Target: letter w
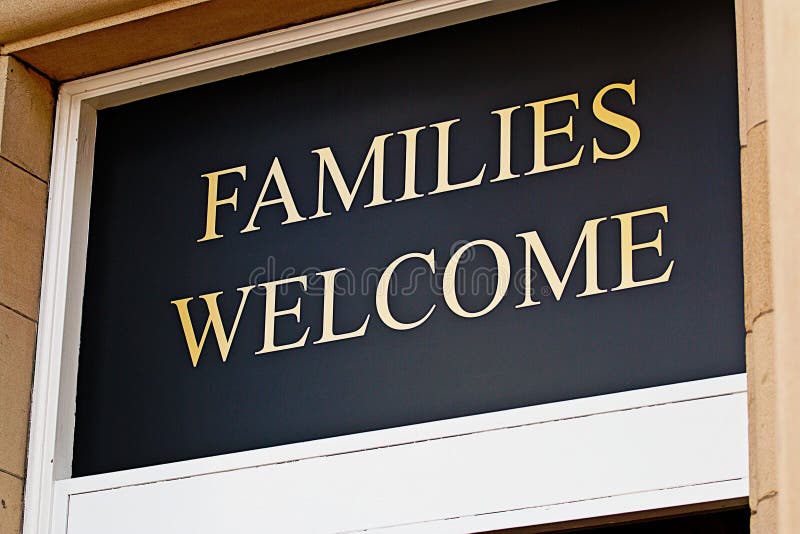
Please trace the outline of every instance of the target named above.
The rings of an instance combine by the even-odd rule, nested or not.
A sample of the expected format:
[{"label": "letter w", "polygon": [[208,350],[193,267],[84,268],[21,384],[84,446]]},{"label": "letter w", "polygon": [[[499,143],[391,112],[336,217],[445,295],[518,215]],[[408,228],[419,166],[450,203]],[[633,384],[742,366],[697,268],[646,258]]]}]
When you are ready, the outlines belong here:
[{"label": "letter w", "polygon": [[209,314],[199,343],[196,335],[188,309],[188,303],[193,300],[193,297],[171,301],[177,308],[193,366],[196,367],[210,327],[213,328],[222,360],[226,361],[234,337],[248,296],[255,285],[237,289],[242,293],[237,314],[231,328],[230,334],[226,334],[220,314],[217,298],[222,292],[211,293],[199,296],[206,302]]}]

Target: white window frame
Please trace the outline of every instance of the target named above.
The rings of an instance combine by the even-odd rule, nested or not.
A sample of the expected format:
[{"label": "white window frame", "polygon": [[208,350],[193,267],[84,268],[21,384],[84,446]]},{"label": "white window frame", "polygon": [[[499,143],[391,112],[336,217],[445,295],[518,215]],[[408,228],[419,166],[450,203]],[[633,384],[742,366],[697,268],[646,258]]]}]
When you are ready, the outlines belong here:
[{"label": "white window frame", "polygon": [[[281,506],[313,507],[325,514],[323,523],[273,524],[282,531],[334,527],[346,530],[468,531],[538,524],[736,498],[748,496],[746,382],[744,374],[422,424],[75,479],[70,474],[78,361],[78,349],[88,232],[96,111],[151,96],[401,36],[538,4],[544,0],[407,0],[232,42],[66,83],[60,88],[57,106],[46,234],[26,489],[24,534],[89,534],[92,521],[113,521],[126,507],[192,493],[194,482],[215,475],[233,494],[240,490],[237,476],[259,468],[272,477],[269,467],[332,458],[319,477],[368,476],[369,460],[378,450],[390,468],[367,490],[353,486],[338,498],[368,501],[376,494],[393,501],[383,509],[373,502],[369,525],[324,507],[325,492],[312,493],[302,505],[274,487],[270,498],[286,500]],[[534,463],[542,476],[535,483],[543,487],[568,479],[577,487],[590,480],[599,482],[587,493],[562,494],[549,501],[547,491],[532,489],[517,472]],[[432,507],[392,492],[391,486],[413,492],[422,470],[443,469],[433,483],[441,500]],[[588,430],[598,437],[567,460],[555,454],[543,461],[535,447],[549,438],[584,440]],[[645,450],[675,474],[654,473],[646,459],[637,464],[629,452]],[[235,513],[264,527],[276,516],[224,507],[215,513]],[[605,464],[578,474],[569,467],[600,453]],[[508,450],[506,459],[493,472],[469,468]],[[466,464],[447,464],[447,458],[463,453]],[[151,533],[158,529],[144,523],[130,527]],[[434,442],[447,443],[447,453],[430,445]],[[638,425],[629,432],[619,432],[626,425]],[[478,503],[489,502],[495,508],[483,509]],[[465,489],[464,472],[473,486]],[[206,521],[201,510],[195,512],[199,521]],[[106,531],[123,532],[121,524]],[[98,506],[91,517],[83,511]],[[83,531],[74,525],[88,520]],[[668,434],[655,436],[664,427]],[[156,518],[161,525],[169,518]]]}]

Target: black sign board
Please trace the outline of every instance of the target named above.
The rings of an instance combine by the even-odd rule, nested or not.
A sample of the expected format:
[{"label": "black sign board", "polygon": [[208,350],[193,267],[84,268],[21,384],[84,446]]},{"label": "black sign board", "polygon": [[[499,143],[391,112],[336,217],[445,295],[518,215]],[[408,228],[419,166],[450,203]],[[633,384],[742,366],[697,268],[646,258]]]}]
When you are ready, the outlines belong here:
[{"label": "black sign board", "polygon": [[99,111],[80,351],[73,473],[79,476],[744,372],[744,342],[734,13],[731,1],[565,0],[313,59]]}]

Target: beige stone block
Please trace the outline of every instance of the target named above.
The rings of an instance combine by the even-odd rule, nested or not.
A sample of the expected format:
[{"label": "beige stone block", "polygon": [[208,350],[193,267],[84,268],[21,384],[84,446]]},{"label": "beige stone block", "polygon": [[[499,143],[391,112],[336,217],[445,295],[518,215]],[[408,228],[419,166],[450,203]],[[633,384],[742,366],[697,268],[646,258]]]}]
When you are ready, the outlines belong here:
[{"label": "beige stone block", "polygon": [[772,496],[761,501],[751,515],[750,530],[751,534],[778,534],[778,512],[777,508],[779,504],[777,496]]},{"label": "beige stone block", "polygon": [[20,476],[24,476],[26,454],[36,336],[36,323],[0,305],[0,469]]},{"label": "beige stone block", "polygon": [[[0,5],[0,43],[7,43],[26,38],[38,36],[70,27],[114,16],[156,4],[177,4],[178,9],[189,2],[178,2],[166,0],[49,0],[45,2],[32,2],[28,0],[4,0]],[[207,0],[194,0],[198,2]]]},{"label": "beige stone block", "polygon": [[756,509],[758,502],[777,491],[776,412],[777,407],[774,352],[774,313],[769,313],[762,316],[755,322],[753,330],[746,338],[748,385],[749,436],[750,442],[750,501],[751,509]]},{"label": "beige stone block", "polygon": [[0,533],[5,534],[17,534],[21,531],[22,515],[23,483],[21,479],[11,476],[5,473],[0,472]]},{"label": "beige stone block", "polygon": [[771,262],[770,205],[768,179],[767,154],[767,124],[761,124],[750,131],[747,146],[741,149],[743,247],[745,304],[745,329],[751,331],[756,317],[767,312],[773,308],[773,296]]},{"label": "beige stone block", "polygon": [[[740,97],[744,99],[742,109],[745,121],[745,131],[749,131],[756,125],[763,122],[767,119],[765,65],[763,0],[741,0],[737,14],[741,34],[739,59],[744,63],[739,71],[744,74],[744,79],[740,81],[741,86]],[[746,139],[742,139],[742,144],[749,144],[749,134]]]},{"label": "beige stone block", "polygon": [[156,14],[140,18],[141,13],[131,13],[127,16],[113,17],[77,28],[72,28],[37,38],[6,44],[3,48],[4,53],[11,53],[55,80],[65,81],[223,42],[371,7],[384,3],[390,0],[226,0],[193,3],[183,8],[163,10]]},{"label": "beige stone block", "polygon": [[47,193],[47,185],[36,178],[0,158],[0,303],[15,310],[32,319],[37,319],[40,286]]},{"label": "beige stone block", "polygon": [[771,200],[775,326],[775,360],[778,401],[778,529],[779,534],[800,534],[800,425],[797,420],[800,407],[800,266],[800,207],[800,180],[797,173],[800,168],[800,72],[800,11],[797,0],[764,0],[765,10],[766,63],[768,110],[770,192]]},{"label": "beige stone block", "polygon": [[10,56],[0,56],[0,155],[38,177],[47,180],[49,173],[55,104],[51,82]]}]

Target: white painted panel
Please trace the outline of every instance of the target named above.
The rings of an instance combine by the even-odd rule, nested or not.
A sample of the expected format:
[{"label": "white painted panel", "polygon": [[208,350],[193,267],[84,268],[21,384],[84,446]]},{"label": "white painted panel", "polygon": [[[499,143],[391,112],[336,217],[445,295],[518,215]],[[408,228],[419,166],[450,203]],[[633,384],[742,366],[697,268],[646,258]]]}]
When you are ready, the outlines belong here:
[{"label": "white painted panel", "polygon": [[[343,452],[150,483],[141,482],[127,487],[108,487],[114,478],[121,482],[129,475],[117,474],[62,482],[69,497],[68,534],[135,534],[291,532],[341,532],[375,529],[414,531],[456,532],[534,524],[743,496],[747,495],[747,448],[746,393],[740,392],[691,400],[625,409],[350,452]],[[93,478],[109,488],[92,491]]]}]

